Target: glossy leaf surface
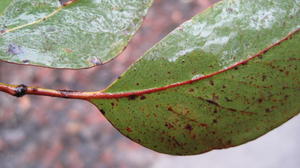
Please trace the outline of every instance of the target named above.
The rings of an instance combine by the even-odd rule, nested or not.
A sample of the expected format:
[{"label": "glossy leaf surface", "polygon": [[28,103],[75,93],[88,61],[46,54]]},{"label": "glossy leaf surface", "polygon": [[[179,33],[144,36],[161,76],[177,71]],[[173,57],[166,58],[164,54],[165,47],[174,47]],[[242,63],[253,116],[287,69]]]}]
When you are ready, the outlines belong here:
[{"label": "glossy leaf surface", "polygon": [[83,0],[76,0],[70,6],[62,7],[63,3],[69,1],[50,0],[52,1],[38,0],[33,1],[31,0],[1,0],[0,5],[0,30],[3,34],[0,34],[0,59],[11,62],[25,64],[29,64],[59,68],[83,68],[92,66],[107,62],[119,54],[128,43],[141,24],[142,19],[153,0],[103,0],[99,1]]},{"label": "glossy leaf surface", "polygon": [[121,95],[110,99],[95,99],[91,100],[118,130],[133,140],[151,149],[164,153],[180,155],[197,154],[216,149],[226,148],[242,144],[254,139],[277,127],[300,112],[300,80],[299,76],[300,72],[300,1],[296,0],[225,0],[182,25],[150,50],[118,80],[103,92],[113,95]]}]

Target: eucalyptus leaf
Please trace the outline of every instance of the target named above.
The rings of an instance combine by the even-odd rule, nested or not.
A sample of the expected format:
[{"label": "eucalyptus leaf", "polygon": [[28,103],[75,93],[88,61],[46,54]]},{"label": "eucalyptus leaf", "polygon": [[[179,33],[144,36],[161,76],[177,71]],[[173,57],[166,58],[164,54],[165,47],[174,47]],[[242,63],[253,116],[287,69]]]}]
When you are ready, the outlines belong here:
[{"label": "eucalyptus leaf", "polygon": [[257,138],[282,124],[300,112],[300,47],[300,0],[224,0],[180,26],[150,50],[122,76],[103,92],[113,96],[105,99],[95,98],[90,100],[121,133],[138,143],[159,152],[177,155],[199,154],[215,149],[221,149],[239,145]]},{"label": "eucalyptus leaf", "polygon": [[1,0],[0,5],[0,59],[9,62],[24,64],[28,64],[58,68],[85,68],[104,63],[112,59],[123,51],[129,41],[140,26],[143,18],[144,17],[153,0],[103,0],[99,1],[83,0],[76,0],[69,5],[63,7],[62,5],[70,1],[65,1],[53,0],[49,1],[45,0]]}]

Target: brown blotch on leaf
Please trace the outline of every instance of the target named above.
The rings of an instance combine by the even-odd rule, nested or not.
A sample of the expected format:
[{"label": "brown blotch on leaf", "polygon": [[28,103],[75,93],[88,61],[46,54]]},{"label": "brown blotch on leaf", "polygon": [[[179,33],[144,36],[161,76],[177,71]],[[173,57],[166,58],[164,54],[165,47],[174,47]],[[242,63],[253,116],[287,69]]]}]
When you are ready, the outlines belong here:
[{"label": "brown blotch on leaf", "polygon": [[72,53],[73,51],[74,50],[67,48],[62,49],[64,50],[64,52],[68,53]]},{"label": "brown blotch on leaf", "polygon": [[211,80],[209,81],[210,85],[214,86],[214,81]]},{"label": "brown blotch on leaf", "polygon": [[188,123],[185,127],[185,129],[189,130],[190,131],[194,130],[193,129],[193,127],[189,124]]},{"label": "brown blotch on leaf", "polygon": [[170,123],[166,122],[165,125],[168,129],[174,128],[174,126]]},{"label": "brown blotch on leaf", "polygon": [[145,100],[146,98],[143,94],[140,98],[140,100]]},{"label": "brown blotch on leaf", "polygon": [[218,103],[212,100],[206,100],[208,103],[216,105],[216,106],[220,106]]},{"label": "brown blotch on leaf", "polygon": [[267,77],[268,76],[264,75],[262,77],[262,81],[265,81]]},{"label": "brown blotch on leaf", "polygon": [[198,126],[204,127],[208,127],[208,125],[204,123],[199,123]]},{"label": "brown blotch on leaf", "polygon": [[233,100],[227,97],[225,97],[225,100],[228,102],[232,102]]},{"label": "brown blotch on leaf", "polygon": [[189,92],[194,92],[194,89],[192,87],[190,90],[189,88]]},{"label": "brown blotch on leaf", "polygon": [[27,60],[22,60],[22,63],[26,64],[30,62],[30,61],[26,59]]},{"label": "brown blotch on leaf", "polygon": [[270,112],[272,111],[268,108],[264,110],[266,111],[265,112],[269,113]]},{"label": "brown blotch on leaf", "polygon": [[130,95],[129,97],[128,95],[128,100],[135,100],[137,97],[137,95]]},{"label": "brown blotch on leaf", "polygon": [[16,55],[24,53],[21,46],[14,44],[9,44],[7,52],[10,54]]},{"label": "brown blotch on leaf", "polygon": [[126,129],[128,132],[132,132],[132,129],[129,127],[128,127]]},{"label": "brown blotch on leaf", "polygon": [[168,107],[168,111],[174,112],[174,111],[172,107]]}]

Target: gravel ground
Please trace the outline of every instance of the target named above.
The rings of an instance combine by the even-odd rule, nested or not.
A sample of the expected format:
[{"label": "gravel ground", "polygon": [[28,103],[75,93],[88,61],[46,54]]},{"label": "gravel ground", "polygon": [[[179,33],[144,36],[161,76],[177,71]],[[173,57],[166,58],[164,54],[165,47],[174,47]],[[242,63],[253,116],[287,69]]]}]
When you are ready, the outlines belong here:
[{"label": "gravel ground", "polygon": [[[84,167],[91,168],[95,167],[112,168],[120,167],[125,168],[140,168],[152,167],[156,168],[171,167],[270,167],[282,167],[293,168],[300,163],[300,159],[296,158],[300,153],[297,144],[300,140],[300,135],[295,130],[300,128],[299,116],[286,124],[282,127],[257,140],[242,146],[225,150],[214,151],[204,155],[184,157],[175,157],[156,153],[138,145],[118,133],[103,117],[96,108],[87,102],[54,98],[33,96],[27,96],[18,99],[0,92],[0,168],[13,168],[17,167],[32,168],[59,168],[66,167],[79,168]],[[59,70],[27,66],[21,66],[0,62],[0,81],[5,83],[16,84],[22,83],[31,86],[38,86],[57,89],[92,90],[99,90],[104,88],[108,85],[142,54],[154,44],[184,21],[218,0],[156,0],[148,14],[142,27],[125,51],[116,59],[105,65],[83,70]]]}]

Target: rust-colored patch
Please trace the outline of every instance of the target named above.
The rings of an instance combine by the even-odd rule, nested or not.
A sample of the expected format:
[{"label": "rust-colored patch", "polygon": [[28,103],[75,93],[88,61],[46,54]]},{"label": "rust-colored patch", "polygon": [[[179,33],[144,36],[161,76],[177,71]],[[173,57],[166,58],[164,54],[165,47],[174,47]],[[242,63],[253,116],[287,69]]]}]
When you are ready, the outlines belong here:
[{"label": "rust-colored patch", "polygon": [[167,122],[166,121],[165,126],[169,129],[175,128],[174,127],[171,123]]},{"label": "rust-colored patch", "polygon": [[203,123],[199,123],[198,126],[204,127],[208,127],[208,124]]},{"label": "rust-colored patch", "polygon": [[168,107],[168,111],[175,112],[172,107]]},{"label": "rust-colored patch", "polygon": [[189,92],[194,92],[194,89],[192,87],[190,90],[189,88]]},{"label": "rust-colored patch", "polygon": [[185,127],[186,130],[192,131],[193,129],[193,127],[189,124],[188,123]]},{"label": "rust-colored patch", "polygon": [[132,132],[132,129],[129,127],[127,127],[126,130],[128,132]]},{"label": "rust-colored patch", "polygon": [[68,53],[72,53],[74,51],[68,48],[64,48],[64,52]]}]

